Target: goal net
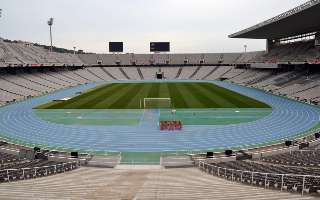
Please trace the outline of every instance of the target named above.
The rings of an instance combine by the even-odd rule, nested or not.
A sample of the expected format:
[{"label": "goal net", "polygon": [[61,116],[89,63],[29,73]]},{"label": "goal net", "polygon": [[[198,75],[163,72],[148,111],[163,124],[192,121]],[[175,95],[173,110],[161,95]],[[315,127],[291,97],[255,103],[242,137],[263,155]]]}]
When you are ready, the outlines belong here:
[{"label": "goal net", "polygon": [[144,98],[142,102],[140,104],[141,109],[143,105],[144,110],[145,109],[158,108],[171,108],[172,106],[171,102],[172,104],[171,98]]}]

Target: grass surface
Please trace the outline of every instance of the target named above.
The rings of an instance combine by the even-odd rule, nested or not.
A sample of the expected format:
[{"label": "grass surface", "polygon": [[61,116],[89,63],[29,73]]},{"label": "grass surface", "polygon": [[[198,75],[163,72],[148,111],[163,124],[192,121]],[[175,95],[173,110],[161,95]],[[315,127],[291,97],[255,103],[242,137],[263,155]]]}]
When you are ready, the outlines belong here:
[{"label": "grass surface", "polygon": [[[67,101],[62,101],[50,102],[47,104],[36,107],[39,109],[140,109],[140,101],[146,98],[171,98],[172,102],[172,107],[177,108],[270,108],[267,104],[260,102],[256,100],[215,85],[210,83],[193,83],[114,83],[103,86],[100,86],[94,89],[88,91]],[[154,107],[159,107],[159,105],[154,105]]]}]

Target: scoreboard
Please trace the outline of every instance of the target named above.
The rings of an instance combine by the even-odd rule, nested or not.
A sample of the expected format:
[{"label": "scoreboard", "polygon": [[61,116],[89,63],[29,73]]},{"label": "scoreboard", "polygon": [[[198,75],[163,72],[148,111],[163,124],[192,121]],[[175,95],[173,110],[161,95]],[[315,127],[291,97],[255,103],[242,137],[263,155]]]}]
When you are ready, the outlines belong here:
[{"label": "scoreboard", "polygon": [[109,42],[109,52],[123,52],[123,42]]},{"label": "scoreboard", "polygon": [[170,42],[150,42],[150,52],[170,52]]}]

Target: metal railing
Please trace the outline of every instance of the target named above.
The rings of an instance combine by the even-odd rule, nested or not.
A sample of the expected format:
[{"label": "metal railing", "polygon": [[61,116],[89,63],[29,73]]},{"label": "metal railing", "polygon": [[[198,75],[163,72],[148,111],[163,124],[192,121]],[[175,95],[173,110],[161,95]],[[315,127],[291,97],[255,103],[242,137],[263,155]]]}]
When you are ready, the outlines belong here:
[{"label": "metal railing", "polygon": [[69,163],[64,163],[48,166],[36,167],[30,168],[10,169],[0,170],[0,183],[20,180],[24,180],[34,178],[41,177],[62,173],[76,169],[80,166],[78,162],[67,162]]},{"label": "metal railing", "polygon": [[320,0],[311,0],[307,2],[292,9],[286,12],[276,16],[268,20],[262,22],[258,24],[243,30],[230,35],[228,36],[230,37],[234,37],[259,28],[275,22],[283,19],[293,15],[309,8],[320,3]]},{"label": "metal railing", "polygon": [[201,162],[196,163],[200,170],[209,174],[223,178],[232,181],[250,185],[264,187],[265,189],[269,188],[278,189],[282,191],[299,192],[303,195],[306,193],[317,193],[320,189],[320,176],[306,175],[288,174],[266,173],[257,172],[251,171],[247,171],[231,169],[220,167],[200,161]]}]

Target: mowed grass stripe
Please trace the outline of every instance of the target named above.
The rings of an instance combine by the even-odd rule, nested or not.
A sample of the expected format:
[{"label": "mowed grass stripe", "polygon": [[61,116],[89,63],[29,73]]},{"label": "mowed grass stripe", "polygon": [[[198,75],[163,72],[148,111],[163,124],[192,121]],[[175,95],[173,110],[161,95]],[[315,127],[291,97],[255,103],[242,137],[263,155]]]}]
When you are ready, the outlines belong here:
[{"label": "mowed grass stripe", "polygon": [[170,98],[170,94],[169,92],[168,85],[166,82],[165,84],[161,84],[160,86],[159,93],[159,97],[164,98]]},{"label": "mowed grass stripe", "polygon": [[92,104],[93,100],[103,92],[109,92],[109,90],[113,90],[113,89],[121,87],[121,85],[115,84],[107,84],[109,85],[99,86],[97,89],[91,90],[73,98],[67,101],[59,102],[58,102],[48,108],[51,109],[62,109],[66,108],[70,109],[75,108],[75,109],[84,107],[84,108],[88,106],[89,105],[83,105],[87,103],[90,105]]},{"label": "mowed grass stripe", "polygon": [[171,83],[169,87],[168,85],[169,91],[169,93],[171,98],[173,102],[173,107],[178,108],[188,108],[188,105],[185,99],[184,100],[184,95],[180,92],[183,92],[179,90],[177,86],[177,84],[173,83],[172,84]]},{"label": "mowed grass stripe", "polygon": [[259,108],[270,107],[265,104],[256,100],[253,99],[240,94],[226,89],[215,85],[204,84],[203,87],[208,89],[210,91],[214,90],[214,92],[225,99],[225,101],[228,101],[240,108]]},{"label": "mowed grass stripe", "polygon": [[101,102],[104,103],[105,99],[113,94],[114,94],[119,90],[123,89],[126,86],[122,85],[112,85],[110,86],[105,88],[105,90],[102,90],[95,93],[89,97],[82,101],[84,102],[78,106],[80,106],[85,108],[90,106],[92,105],[96,105],[92,107],[94,108],[97,107],[98,109]]},{"label": "mowed grass stripe", "polygon": [[199,94],[202,98],[206,99],[207,102],[210,102],[209,107],[214,108],[237,108],[236,104],[234,104],[220,94],[218,93],[210,87],[206,87],[207,85],[202,84],[200,85],[196,85],[195,88],[196,86],[195,90],[197,90]]},{"label": "mowed grass stripe", "polygon": [[139,106],[140,109],[140,102],[141,100],[141,105],[143,109],[143,99],[147,97],[148,94],[152,87],[152,85],[150,84],[146,84],[142,87],[141,85],[141,90],[139,92],[135,97],[130,100],[127,106],[129,108],[136,108],[138,102]]},{"label": "mowed grass stripe", "polygon": [[116,100],[117,96],[113,96],[116,95],[120,95],[119,91],[122,91],[128,86],[122,85],[119,86],[110,90],[107,89],[104,93],[103,91],[98,94],[97,95],[94,100],[95,101],[87,101],[86,104],[85,108],[91,107],[89,108],[94,109],[102,109],[106,107]]},{"label": "mowed grass stripe", "polygon": [[194,85],[193,83],[189,83],[189,84],[182,85],[181,88],[183,92],[184,96],[183,97],[187,103],[189,107],[191,106],[195,108],[201,108],[206,107],[207,104],[210,104],[210,100],[209,102],[205,102],[204,99],[199,98],[197,90],[193,90],[192,85]]},{"label": "mowed grass stripe", "polygon": [[[217,103],[219,99],[219,97],[214,94],[205,92],[204,93],[202,85],[195,84],[191,84],[190,83],[189,88],[193,93],[193,94],[197,96],[198,101],[200,101],[205,107],[212,108],[210,107],[216,108],[221,106],[221,104]],[[210,98],[211,97],[213,98]]]},{"label": "mowed grass stripe", "polygon": [[151,89],[148,94],[148,98],[157,98],[159,97],[160,85],[161,84],[152,84]]},{"label": "mowed grass stripe", "polygon": [[141,93],[146,90],[146,86],[144,85],[141,86],[141,84],[136,84],[134,87],[130,92],[132,93],[132,95],[128,95],[128,93],[124,94],[123,97],[123,104],[121,101],[117,102],[116,106],[111,105],[111,107],[115,107],[116,108],[120,107],[121,109],[122,104],[125,105],[125,108],[135,108],[140,107],[140,97]]},{"label": "mowed grass stripe", "polygon": [[[151,88],[148,94],[147,93],[147,98],[160,98],[160,84],[151,84]],[[150,103],[150,101],[146,104],[148,108],[158,108],[160,107],[159,102],[155,101],[151,101]]]},{"label": "mowed grass stripe", "polygon": [[[131,99],[135,98],[139,93],[139,91],[143,89],[143,88],[144,87],[139,84],[133,84],[125,88],[126,89],[122,91],[122,94],[114,103],[110,104],[110,107],[116,109],[125,108],[129,108],[128,105]],[[138,104],[134,107],[139,107],[139,103],[136,103]]]}]

